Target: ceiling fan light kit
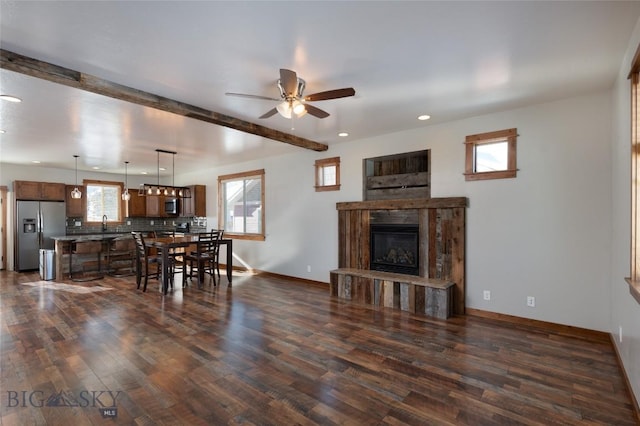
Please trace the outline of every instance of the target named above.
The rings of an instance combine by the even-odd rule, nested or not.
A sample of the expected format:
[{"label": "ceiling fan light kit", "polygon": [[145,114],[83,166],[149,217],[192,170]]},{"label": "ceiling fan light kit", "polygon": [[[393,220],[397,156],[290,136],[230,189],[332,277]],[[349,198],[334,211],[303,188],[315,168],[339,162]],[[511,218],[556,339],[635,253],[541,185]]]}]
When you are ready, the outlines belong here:
[{"label": "ceiling fan light kit", "polygon": [[263,119],[268,118],[278,113],[289,120],[292,116],[301,117],[308,113],[317,118],[325,118],[329,116],[328,112],[307,103],[316,101],[336,99],[355,95],[355,90],[351,88],[336,89],[320,92],[306,96],[303,95],[306,84],[304,80],[298,77],[295,71],[284,69],[280,69],[280,78],[277,83],[278,88],[280,92],[280,98],[271,98],[266,96],[227,92],[226,95],[248,98],[266,100],[271,100],[281,102],[275,107],[268,111],[258,118]]},{"label": "ceiling fan light kit", "polygon": [[279,104],[276,109],[280,115],[288,119],[292,117],[292,113],[298,118],[302,117],[302,116],[306,115],[307,111],[305,105],[296,99],[295,101],[285,101]]}]

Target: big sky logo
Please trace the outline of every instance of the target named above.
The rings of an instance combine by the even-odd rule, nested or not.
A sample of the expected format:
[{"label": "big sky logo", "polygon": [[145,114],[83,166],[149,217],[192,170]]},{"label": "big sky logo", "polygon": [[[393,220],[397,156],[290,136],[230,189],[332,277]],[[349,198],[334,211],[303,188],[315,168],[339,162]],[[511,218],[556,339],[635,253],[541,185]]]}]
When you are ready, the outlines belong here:
[{"label": "big sky logo", "polygon": [[63,390],[48,395],[41,391],[7,391],[6,408],[19,407],[30,407],[34,408],[51,407],[63,407],[98,408],[103,417],[117,417],[117,399],[122,391],[114,391],[102,390],[96,391],[82,390],[77,393],[77,398],[72,392]]}]

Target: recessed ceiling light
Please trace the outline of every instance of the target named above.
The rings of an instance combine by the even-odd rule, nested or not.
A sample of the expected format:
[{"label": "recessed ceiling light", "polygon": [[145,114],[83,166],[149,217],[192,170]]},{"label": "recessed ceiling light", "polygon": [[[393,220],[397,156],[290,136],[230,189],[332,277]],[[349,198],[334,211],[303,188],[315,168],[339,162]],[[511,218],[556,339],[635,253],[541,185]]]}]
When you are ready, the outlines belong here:
[{"label": "recessed ceiling light", "polygon": [[349,136],[349,133],[345,132],[342,132],[338,133],[338,136],[341,137],[345,137]]},{"label": "recessed ceiling light", "polygon": [[97,166],[93,166],[92,169],[97,170],[99,170],[101,168]]},{"label": "recessed ceiling light", "polygon": [[11,102],[18,103],[23,101],[19,98],[14,96],[8,95],[0,95],[0,99],[5,100]]},{"label": "recessed ceiling light", "polygon": [[36,164],[40,164],[42,162],[38,160],[32,160],[32,163]]},{"label": "recessed ceiling light", "polygon": [[141,173],[142,175],[146,175],[149,173],[145,171],[142,171]]},{"label": "recessed ceiling light", "polygon": [[6,133],[6,131],[2,129],[0,129],[0,134],[2,134]]},{"label": "recessed ceiling light", "polygon": [[420,115],[419,117],[418,115],[418,120],[421,120],[422,121],[430,119],[432,117],[429,115]]},{"label": "recessed ceiling light", "polygon": [[164,171],[167,169],[163,167],[160,167],[159,169],[160,171]]}]

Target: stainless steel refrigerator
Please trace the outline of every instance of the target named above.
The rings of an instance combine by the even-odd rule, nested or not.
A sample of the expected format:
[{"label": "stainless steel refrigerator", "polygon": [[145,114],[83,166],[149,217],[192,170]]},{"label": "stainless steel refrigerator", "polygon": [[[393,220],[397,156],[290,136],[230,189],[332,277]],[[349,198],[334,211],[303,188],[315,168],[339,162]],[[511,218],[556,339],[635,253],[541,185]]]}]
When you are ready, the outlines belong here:
[{"label": "stainless steel refrigerator", "polygon": [[65,202],[51,201],[17,201],[16,227],[17,231],[17,257],[16,262],[18,271],[33,270],[38,269],[40,265],[40,249],[53,250],[55,243],[51,236],[64,236],[66,232],[66,217]]}]

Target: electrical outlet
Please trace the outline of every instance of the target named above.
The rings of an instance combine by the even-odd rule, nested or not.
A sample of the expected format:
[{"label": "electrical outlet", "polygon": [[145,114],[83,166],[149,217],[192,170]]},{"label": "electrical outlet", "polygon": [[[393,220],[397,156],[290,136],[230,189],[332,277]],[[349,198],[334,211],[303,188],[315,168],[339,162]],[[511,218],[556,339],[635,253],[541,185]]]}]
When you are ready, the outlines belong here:
[{"label": "electrical outlet", "polygon": [[128,225],[126,226],[131,226],[132,222],[129,220],[127,220],[126,224]]},{"label": "electrical outlet", "polygon": [[527,296],[527,302],[526,302],[528,307],[535,307],[535,297],[531,296]]},{"label": "electrical outlet", "polygon": [[309,272],[310,274],[311,270],[311,266],[309,265],[307,265],[307,272]]},{"label": "electrical outlet", "polygon": [[619,343],[622,343],[622,326],[619,326]]},{"label": "electrical outlet", "polygon": [[77,228],[78,227],[82,226],[82,225],[81,221],[75,221],[74,224]]},{"label": "electrical outlet", "polygon": [[484,290],[483,292],[483,296],[484,300],[489,301],[491,298],[491,292],[488,290]]},{"label": "electrical outlet", "polygon": [[151,227],[152,226],[154,225],[154,221],[152,219],[150,222]]}]

